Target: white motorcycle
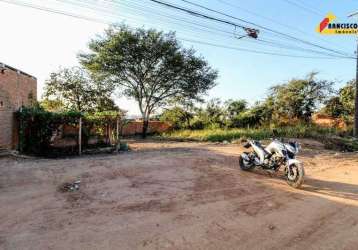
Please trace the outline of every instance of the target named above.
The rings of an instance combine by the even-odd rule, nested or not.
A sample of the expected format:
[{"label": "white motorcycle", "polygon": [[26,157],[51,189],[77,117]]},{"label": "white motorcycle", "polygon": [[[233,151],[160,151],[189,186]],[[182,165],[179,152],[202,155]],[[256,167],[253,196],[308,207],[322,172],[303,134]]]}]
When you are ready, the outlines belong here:
[{"label": "white motorcycle", "polygon": [[285,143],[279,140],[273,140],[267,147],[263,147],[259,141],[252,140],[248,140],[244,145],[245,148],[249,148],[252,147],[253,151],[251,152],[245,152],[240,155],[239,160],[240,168],[246,171],[250,170],[256,167],[260,167],[266,170],[273,171],[278,171],[281,166],[285,166],[284,172],[286,177],[287,183],[291,186],[295,188],[299,188],[302,184],[304,180],[304,168],[301,162],[295,159],[295,155],[299,152],[300,146],[297,142],[291,142]]}]

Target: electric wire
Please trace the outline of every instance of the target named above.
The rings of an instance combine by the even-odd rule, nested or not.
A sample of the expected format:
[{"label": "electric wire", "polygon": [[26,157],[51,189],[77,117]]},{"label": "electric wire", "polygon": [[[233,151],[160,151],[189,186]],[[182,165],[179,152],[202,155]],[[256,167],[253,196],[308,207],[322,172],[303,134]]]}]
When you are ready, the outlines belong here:
[{"label": "electric wire", "polygon": [[291,0],[281,0],[289,4],[305,11],[312,14],[322,17],[325,15],[323,14],[322,13],[311,8],[307,7],[303,4],[303,5],[298,4],[298,3]]},{"label": "electric wire", "polygon": [[[244,19],[233,16],[207,7],[187,0],[181,0],[181,1],[206,10],[237,20],[257,27],[271,32],[282,36],[290,39],[298,41],[305,44],[309,45],[338,54],[345,56],[352,56],[349,54],[340,52],[340,51],[322,46],[322,45],[317,44],[298,38],[295,37],[285,33],[271,29],[261,25],[248,21],[244,20]],[[180,10],[182,8],[180,7],[179,6],[180,9],[177,8],[177,6],[170,4],[157,0],[148,0],[156,3],[176,9]]]},{"label": "electric wire", "polygon": [[[309,33],[300,29],[295,26],[280,22],[272,18],[265,16],[253,11],[246,8],[244,8],[236,4],[231,3],[224,0],[215,0],[218,2],[229,7],[237,9],[241,11],[249,14],[253,16],[261,18],[270,22],[281,26],[291,30],[295,32],[295,31],[308,37],[312,37],[312,34]],[[315,37],[315,39],[319,40],[327,44],[337,46],[337,44],[331,41],[329,41],[320,37]]]},{"label": "electric wire", "polygon": [[[259,42],[262,42],[268,45],[268,46],[276,48],[293,50],[303,52],[311,52],[317,54],[321,54],[327,56],[335,56],[335,55],[324,52],[317,51],[310,49],[306,49],[301,47],[289,45],[287,45],[280,43],[276,42],[276,43],[268,41],[266,41],[262,39],[258,39]],[[229,35],[224,36],[227,38],[235,39],[235,38],[232,33],[233,32],[229,32],[216,29],[218,31],[229,34]],[[170,18],[172,18],[172,16],[169,16],[160,14],[158,15],[164,16]],[[200,30],[211,33],[210,31],[199,29]],[[190,22],[188,23],[195,24],[194,22]],[[153,10],[151,10],[151,13],[153,13]],[[203,26],[208,28],[210,28],[207,26]],[[184,21],[186,20],[182,20],[180,21]],[[246,40],[249,41],[251,40]]]},{"label": "electric wire", "polygon": [[[283,56],[299,58],[331,59],[340,58],[345,58],[349,59],[346,57],[310,57],[306,56],[294,55],[263,51],[237,47],[228,46],[219,44],[211,43],[206,42],[192,39],[182,38],[180,36],[179,40],[195,43],[199,43],[205,45],[213,46],[223,48],[232,49],[236,50],[249,52],[259,54],[274,55],[279,56]],[[107,21],[102,20],[104,19],[94,18],[90,17],[66,12],[67,11],[58,10],[51,8],[29,4],[17,1],[0,0],[0,1],[25,7],[27,7],[43,11],[50,12],[55,14],[59,14],[68,16],[76,18],[83,19],[88,21],[101,23],[106,24],[111,24]]]}]

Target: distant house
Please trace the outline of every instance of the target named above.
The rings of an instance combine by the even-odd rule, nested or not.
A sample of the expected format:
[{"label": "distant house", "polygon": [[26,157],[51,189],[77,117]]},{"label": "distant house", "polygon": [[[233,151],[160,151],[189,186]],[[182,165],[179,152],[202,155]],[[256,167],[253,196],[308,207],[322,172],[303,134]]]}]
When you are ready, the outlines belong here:
[{"label": "distant house", "polygon": [[37,78],[22,71],[2,63],[0,63],[0,149],[11,149],[16,148],[18,140],[17,135],[17,126],[14,117],[14,112],[17,111],[20,107],[29,105],[36,100],[37,86]]}]

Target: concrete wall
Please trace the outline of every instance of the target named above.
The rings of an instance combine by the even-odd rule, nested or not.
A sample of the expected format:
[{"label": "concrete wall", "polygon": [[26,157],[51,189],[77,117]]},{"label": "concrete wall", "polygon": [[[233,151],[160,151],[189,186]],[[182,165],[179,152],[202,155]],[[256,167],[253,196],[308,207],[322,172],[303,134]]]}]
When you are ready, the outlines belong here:
[{"label": "concrete wall", "polygon": [[[30,104],[30,102],[36,100],[37,86],[37,81],[34,77],[16,69],[6,65],[0,64],[0,148],[10,149],[11,148],[15,148],[17,144],[17,125],[15,124],[14,113],[16,111],[22,106],[26,106]],[[28,97],[32,96],[32,100]]]}]

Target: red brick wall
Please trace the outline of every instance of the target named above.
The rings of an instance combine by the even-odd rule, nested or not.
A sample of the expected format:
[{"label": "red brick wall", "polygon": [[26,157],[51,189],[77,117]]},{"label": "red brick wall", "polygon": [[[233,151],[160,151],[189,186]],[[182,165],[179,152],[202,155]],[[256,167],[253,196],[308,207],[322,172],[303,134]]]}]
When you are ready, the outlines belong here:
[{"label": "red brick wall", "polygon": [[30,76],[22,72],[5,66],[5,70],[2,72],[0,68],[0,148],[14,148],[17,144],[16,127],[14,116],[14,112],[19,109],[22,105],[26,106],[30,104],[29,95],[31,93],[35,101],[36,99],[37,87],[37,82],[36,78]]},{"label": "red brick wall", "polygon": [[[122,133],[123,136],[133,135],[137,134],[141,134],[142,132],[143,123],[140,121],[132,121],[127,124],[123,126]],[[149,122],[148,133],[159,133],[164,132],[170,129],[171,128],[170,124],[164,122],[158,121],[151,121]]]},{"label": "red brick wall", "polygon": [[[123,126],[121,135],[124,136],[128,136],[132,135],[141,134],[142,132],[142,122],[138,121],[130,121],[129,123]],[[164,122],[158,121],[150,121],[149,124],[148,133],[159,133],[167,131],[171,128],[170,124]],[[75,134],[75,136],[78,132],[78,127],[68,125],[64,125],[66,126],[63,126],[63,135],[66,136]]]},{"label": "red brick wall", "polygon": [[347,128],[347,124],[345,123],[343,119],[330,117],[330,116],[322,114],[314,114],[312,118],[313,123],[323,127],[333,128],[334,127],[338,128],[345,129]]}]

